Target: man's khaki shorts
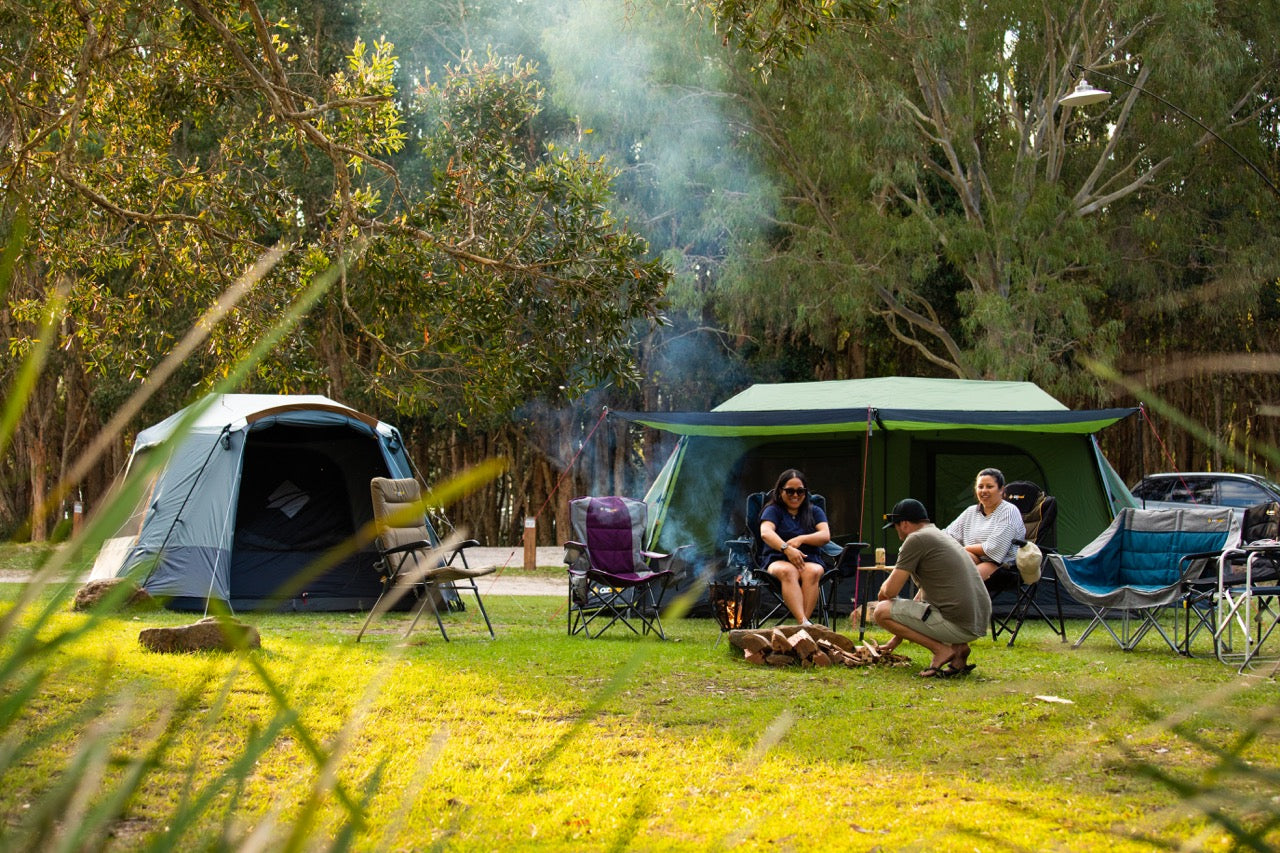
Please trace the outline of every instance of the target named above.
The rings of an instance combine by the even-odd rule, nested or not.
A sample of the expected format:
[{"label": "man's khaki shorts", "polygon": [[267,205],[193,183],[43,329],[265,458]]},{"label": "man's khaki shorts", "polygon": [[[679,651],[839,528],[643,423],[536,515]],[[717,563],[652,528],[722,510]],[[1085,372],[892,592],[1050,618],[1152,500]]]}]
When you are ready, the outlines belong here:
[{"label": "man's khaki shorts", "polygon": [[947,620],[938,610],[927,603],[913,600],[898,598],[892,602],[891,616],[893,620],[926,636],[944,643],[958,644],[970,642],[984,635],[985,631],[976,634]]}]

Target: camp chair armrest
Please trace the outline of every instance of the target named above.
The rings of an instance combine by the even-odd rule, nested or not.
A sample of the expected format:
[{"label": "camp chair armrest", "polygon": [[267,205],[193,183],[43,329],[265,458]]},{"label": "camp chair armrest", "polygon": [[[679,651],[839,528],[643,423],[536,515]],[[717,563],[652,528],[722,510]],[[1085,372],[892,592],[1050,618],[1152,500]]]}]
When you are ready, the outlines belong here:
[{"label": "camp chair armrest", "polygon": [[[1051,546],[1038,543],[1034,543],[1039,549],[1042,555],[1055,554],[1059,553],[1057,549]],[[1033,541],[1023,538],[1015,538],[1010,541],[1014,546],[1019,547]],[[1017,563],[1013,558],[1001,565],[1013,566]]]},{"label": "camp chair armrest", "polygon": [[381,551],[382,555],[392,555],[414,551],[425,550],[429,550],[433,547],[431,542],[427,540],[418,540],[416,541],[407,543]]},{"label": "camp chair armrest", "polygon": [[1207,551],[1182,554],[1179,558],[1178,564],[1180,574],[1190,570],[1192,564],[1199,560],[1216,560],[1223,554],[1222,550],[1216,551]]},{"label": "camp chair armrest", "polygon": [[1214,551],[1196,552],[1183,554],[1180,559],[1183,560],[1191,560],[1213,558],[1219,557],[1224,552],[1220,550]]},{"label": "camp chair armrest", "polygon": [[869,543],[856,541],[842,543],[830,542],[822,548],[825,555],[835,558],[831,569],[841,577],[852,576],[857,570],[860,554],[870,547]]},{"label": "camp chair armrest", "polygon": [[462,556],[462,566],[467,567],[466,557],[464,551],[467,549],[478,546],[480,543],[474,539],[470,539],[459,542],[455,545],[451,551],[445,565],[452,566],[457,557]]},{"label": "camp chair armrest", "polygon": [[670,554],[642,550],[641,553],[648,563],[651,569],[657,572],[670,571],[671,576],[666,583],[677,583],[683,580],[687,573],[686,568],[688,559],[685,553],[694,547],[691,543],[676,547]]},{"label": "camp chair armrest", "polygon": [[1280,550],[1280,542],[1269,541],[1265,542],[1256,542],[1244,543],[1231,550],[1243,553],[1266,553]]}]

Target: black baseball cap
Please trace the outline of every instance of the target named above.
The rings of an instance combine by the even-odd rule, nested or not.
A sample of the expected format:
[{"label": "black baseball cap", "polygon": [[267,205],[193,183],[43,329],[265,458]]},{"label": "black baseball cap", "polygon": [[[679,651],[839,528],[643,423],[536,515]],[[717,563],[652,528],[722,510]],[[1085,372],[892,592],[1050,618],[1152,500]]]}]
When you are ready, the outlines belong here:
[{"label": "black baseball cap", "polygon": [[928,512],[922,503],[915,499],[907,498],[897,502],[891,512],[884,514],[883,518],[887,522],[882,529],[886,529],[901,521],[918,522],[929,520]]}]

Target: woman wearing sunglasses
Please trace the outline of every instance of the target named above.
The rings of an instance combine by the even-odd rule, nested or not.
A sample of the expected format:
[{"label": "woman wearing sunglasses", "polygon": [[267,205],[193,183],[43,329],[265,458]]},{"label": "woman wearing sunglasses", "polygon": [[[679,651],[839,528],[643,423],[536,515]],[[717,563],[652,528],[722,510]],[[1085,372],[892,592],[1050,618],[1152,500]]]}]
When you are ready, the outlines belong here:
[{"label": "woman wearing sunglasses", "polygon": [[764,550],[762,564],[770,574],[780,581],[782,601],[799,624],[807,625],[819,599],[819,584],[826,569],[819,549],[830,540],[829,524],[824,512],[810,501],[805,476],[797,469],[786,469],[779,477],[766,502],[761,514],[760,537]]}]

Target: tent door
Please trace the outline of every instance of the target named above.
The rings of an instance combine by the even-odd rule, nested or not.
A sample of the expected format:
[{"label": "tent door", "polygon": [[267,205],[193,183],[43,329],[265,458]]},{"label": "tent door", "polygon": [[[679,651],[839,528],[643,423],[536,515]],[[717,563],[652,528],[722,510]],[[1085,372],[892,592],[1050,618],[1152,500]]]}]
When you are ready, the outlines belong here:
[{"label": "tent door", "polygon": [[923,495],[923,501],[935,516],[939,526],[944,526],[975,502],[973,487],[977,472],[988,467],[997,468],[1004,474],[1006,481],[1029,480],[1047,488],[1045,472],[1035,458],[1019,448],[1007,444],[972,442],[959,443],[929,441],[913,445],[913,455],[922,465],[913,461],[912,470],[923,474],[925,482],[912,484],[914,492]]},{"label": "tent door", "polygon": [[380,590],[374,552],[370,545],[317,573],[317,560],[332,561],[327,553],[349,541],[373,516],[368,482],[375,476],[390,476],[376,438],[345,427],[277,425],[249,431],[242,463],[230,571],[231,599],[238,609],[252,608],[257,600],[267,606],[305,594],[310,607],[313,599],[331,599],[331,605],[358,608],[366,599],[371,603]]}]

